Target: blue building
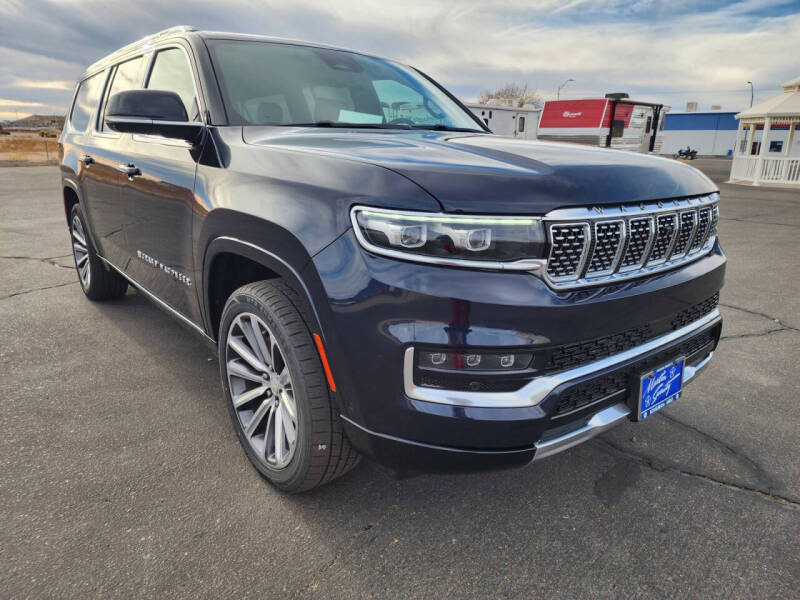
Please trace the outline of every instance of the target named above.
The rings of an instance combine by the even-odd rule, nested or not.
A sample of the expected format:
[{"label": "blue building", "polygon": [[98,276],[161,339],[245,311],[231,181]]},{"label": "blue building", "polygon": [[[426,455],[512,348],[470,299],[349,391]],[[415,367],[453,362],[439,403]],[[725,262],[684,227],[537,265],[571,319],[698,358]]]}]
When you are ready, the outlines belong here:
[{"label": "blue building", "polygon": [[724,156],[732,154],[736,141],[738,122],[735,118],[736,112],[727,112],[716,111],[710,112],[667,113],[664,123],[663,132],[662,154],[675,154],[681,148],[690,147],[697,150],[699,155],[714,156]]}]

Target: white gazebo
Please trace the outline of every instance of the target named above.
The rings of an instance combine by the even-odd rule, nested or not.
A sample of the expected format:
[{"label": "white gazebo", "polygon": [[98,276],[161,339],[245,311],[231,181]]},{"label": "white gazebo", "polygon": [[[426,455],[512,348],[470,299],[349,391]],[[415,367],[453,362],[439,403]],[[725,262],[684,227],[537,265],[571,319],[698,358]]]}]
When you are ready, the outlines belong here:
[{"label": "white gazebo", "polygon": [[739,122],[730,177],[731,182],[755,184],[786,184],[800,187],[800,132],[796,132],[800,125],[800,76],[782,85],[783,93],[736,115]]}]

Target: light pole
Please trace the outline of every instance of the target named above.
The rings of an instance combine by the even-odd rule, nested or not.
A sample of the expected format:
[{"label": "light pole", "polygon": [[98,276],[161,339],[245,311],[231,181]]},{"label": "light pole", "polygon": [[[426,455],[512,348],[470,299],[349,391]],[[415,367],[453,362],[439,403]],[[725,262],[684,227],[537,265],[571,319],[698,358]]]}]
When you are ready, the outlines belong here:
[{"label": "light pole", "polygon": [[746,83],[749,84],[751,91],[750,107],[754,106],[753,105],[753,84],[750,80]]},{"label": "light pole", "polygon": [[557,94],[557,99],[560,99],[560,93],[564,86],[568,83],[574,81],[574,79],[570,78],[565,81],[558,87]]}]

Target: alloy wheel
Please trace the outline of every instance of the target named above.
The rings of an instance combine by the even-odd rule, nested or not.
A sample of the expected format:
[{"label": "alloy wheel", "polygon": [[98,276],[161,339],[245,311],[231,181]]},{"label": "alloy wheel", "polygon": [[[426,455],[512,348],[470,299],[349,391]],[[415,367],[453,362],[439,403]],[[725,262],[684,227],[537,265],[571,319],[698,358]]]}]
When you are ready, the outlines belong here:
[{"label": "alloy wheel", "polygon": [[231,400],[244,436],[260,461],[274,469],[282,469],[288,465],[295,453],[298,427],[297,407],[291,378],[283,353],[274,335],[261,318],[254,314],[245,312],[238,314],[229,327],[226,344],[226,371]]},{"label": "alloy wheel", "polygon": [[74,257],[80,280],[85,290],[88,289],[91,281],[91,269],[87,241],[82,222],[77,214],[73,217],[71,231]]}]

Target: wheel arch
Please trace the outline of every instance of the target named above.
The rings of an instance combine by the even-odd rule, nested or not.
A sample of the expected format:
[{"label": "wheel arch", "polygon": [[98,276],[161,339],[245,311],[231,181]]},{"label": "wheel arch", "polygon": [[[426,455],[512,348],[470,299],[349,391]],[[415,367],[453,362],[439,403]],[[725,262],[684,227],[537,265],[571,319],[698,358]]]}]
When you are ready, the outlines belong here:
[{"label": "wheel arch", "polygon": [[[241,266],[245,260],[254,265],[261,268],[252,272],[261,274],[254,280],[280,278],[291,286],[306,305],[307,312],[314,321],[308,324],[317,329],[324,339],[322,323],[312,294],[301,273],[307,261],[300,265],[295,264],[283,258],[276,252],[250,240],[228,235],[219,235],[209,241],[205,250],[203,264],[203,297],[208,330],[212,338],[217,339],[222,310],[228,294],[240,286],[237,285],[230,290],[231,285],[226,285],[219,280],[228,265]],[[251,281],[241,281],[242,285]]]},{"label": "wheel arch", "polygon": [[64,178],[62,181],[62,199],[64,207],[66,220],[69,226],[70,214],[74,205],[81,203],[79,187],[71,179]]}]

